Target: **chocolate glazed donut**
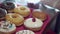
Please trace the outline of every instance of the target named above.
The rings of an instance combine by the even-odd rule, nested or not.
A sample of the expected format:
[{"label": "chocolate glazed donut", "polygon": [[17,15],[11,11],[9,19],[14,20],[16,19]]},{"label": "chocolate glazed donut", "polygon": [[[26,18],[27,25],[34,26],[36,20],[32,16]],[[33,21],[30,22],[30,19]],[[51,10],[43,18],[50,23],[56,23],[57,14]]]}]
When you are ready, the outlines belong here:
[{"label": "chocolate glazed donut", "polygon": [[8,10],[14,9],[15,8],[15,4],[12,2],[6,2],[2,3],[1,9],[2,8]]},{"label": "chocolate glazed donut", "polygon": [[4,9],[0,8],[0,20],[4,19],[7,13],[8,12]]}]

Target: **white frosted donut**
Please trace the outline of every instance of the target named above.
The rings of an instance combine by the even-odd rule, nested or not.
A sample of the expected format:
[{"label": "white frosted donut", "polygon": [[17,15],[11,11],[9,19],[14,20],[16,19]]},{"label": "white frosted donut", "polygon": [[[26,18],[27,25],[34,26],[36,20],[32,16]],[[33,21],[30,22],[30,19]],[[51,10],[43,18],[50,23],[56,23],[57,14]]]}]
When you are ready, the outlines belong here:
[{"label": "white frosted donut", "polygon": [[41,27],[43,23],[42,21],[36,18],[35,17],[36,21],[34,22],[33,23],[32,18],[28,18],[30,19],[25,20],[24,24],[26,27],[35,28]]},{"label": "white frosted donut", "polygon": [[25,27],[35,30],[34,31],[39,29],[40,31],[41,26],[42,28],[43,22],[39,19],[35,18],[36,21],[34,22],[31,20],[34,18],[30,18],[26,20],[25,21],[24,23]]},{"label": "white frosted donut", "polygon": [[6,23],[2,23],[0,27],[0,34],[2,31],[2,34],[4,33],[6,34],[9,33],[7,34],[12,33],[16,30],[16,28],[15,24],[11,24],[7,22]]},{"label": "white frosted donut", "polygon": [[33,31],[29,30],[22,30],[20,31],[19,31],[15,34],[35,34]]}]

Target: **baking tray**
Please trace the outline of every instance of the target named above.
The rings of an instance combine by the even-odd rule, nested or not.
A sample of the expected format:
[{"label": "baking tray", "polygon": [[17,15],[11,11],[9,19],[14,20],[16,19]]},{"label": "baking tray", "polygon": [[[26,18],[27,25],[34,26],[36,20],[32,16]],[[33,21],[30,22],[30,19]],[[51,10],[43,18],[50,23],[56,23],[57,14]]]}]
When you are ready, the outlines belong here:
[{"label": "baking tray", "polygon": [[[42,34],[47,25],[47,23],[48,25],[50,21],[50,17],[47,13],[47,17],[46,15],[47,19],[43,22],[43,24],[40,30],[41,31],[36,31],[35,34]],[[20,25],[22,26],[18,26],[16,29],[16,32],[14,34],[19,31],[21,30],[25,30],[27,29],[23,26],[25,25]],[[31,17],[31,12],[30,14],[27,18],[26,16],[25,19],[30,18],[31,18],[30,15]],[[34,9],[30,9],[32,13],[32,11]]]}]

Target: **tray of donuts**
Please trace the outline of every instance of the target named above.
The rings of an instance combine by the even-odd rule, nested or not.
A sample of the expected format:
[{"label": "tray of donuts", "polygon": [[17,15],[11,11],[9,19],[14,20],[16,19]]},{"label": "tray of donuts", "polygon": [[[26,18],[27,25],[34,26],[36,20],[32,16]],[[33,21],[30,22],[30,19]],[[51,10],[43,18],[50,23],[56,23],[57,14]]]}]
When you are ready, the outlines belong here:
[{"label": "tray of donuts", "polygon": [[45,13],[38,9],[31,9],[26,6],[18,6],[16,7],[14,3],[10,2],[4,2],[6,3],[2,3],[0,7],[0,34],[42,34],[48,23],[49,23],[50,19],[49,15]]}]

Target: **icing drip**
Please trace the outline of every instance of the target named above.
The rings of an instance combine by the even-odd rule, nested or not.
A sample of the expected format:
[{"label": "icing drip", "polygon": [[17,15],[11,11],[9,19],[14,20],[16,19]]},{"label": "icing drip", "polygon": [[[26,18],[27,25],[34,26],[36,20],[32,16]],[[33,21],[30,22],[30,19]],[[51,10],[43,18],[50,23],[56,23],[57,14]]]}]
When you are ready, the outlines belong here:
[{"label": "icing drip", "polygon": [[31,20],[34,22],[37,20],[34,18]]},{"label": "icing drip", "polygon": [[32,18],[32,21],[35,22],[37,20],[33,17],[32,12],[31,10],[31,15],[28,17]]}]

